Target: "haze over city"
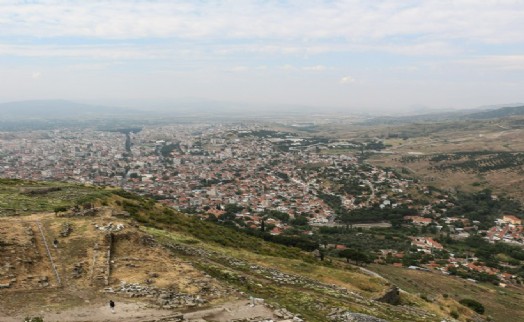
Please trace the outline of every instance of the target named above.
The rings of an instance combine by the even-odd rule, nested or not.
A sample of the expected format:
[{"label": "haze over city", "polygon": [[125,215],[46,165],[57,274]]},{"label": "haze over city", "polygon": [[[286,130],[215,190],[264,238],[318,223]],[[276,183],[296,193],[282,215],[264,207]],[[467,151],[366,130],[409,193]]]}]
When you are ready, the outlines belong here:
[{"label": "haze over city", "polygon": [[268,105],[303,105],[320,108],[335,108],[350,111],[374,111],[385,112],[414,110],[423,107],[433,109],[467,108],[524,101],[521,90],[524,86],[524,1],[514,1],[226,1],[7,1],[0,3],[0,102],[37,99],[61,99],[134,107],[150,100],[169,102],[185,100],[235,102],[258,108]]}]

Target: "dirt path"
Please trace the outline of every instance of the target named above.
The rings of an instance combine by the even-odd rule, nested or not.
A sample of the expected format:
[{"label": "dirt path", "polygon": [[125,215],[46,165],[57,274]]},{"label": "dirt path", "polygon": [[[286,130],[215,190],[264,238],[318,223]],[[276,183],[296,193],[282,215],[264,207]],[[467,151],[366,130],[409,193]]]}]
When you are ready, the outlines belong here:
[{"label": "dirt path", "polygon": [[388,280],[379,274],[375,272],[370,270],[363,267],[358,267],[362,273],[378,278],[386,281]]},{"label": "dirt path", "polygon": [[145,304],[139,303],[132,303],[116,302],[115,314],[111,312],[108,305],[104,303],[88,305],[72,309],[60,311],[54,311],[54,310],[28,313],[24,315],[11,316],[11,317],[0,314],[0,321],[5,322],[20,322],[27,316],[42,316],[45,322],[61,322],[65,321],[76,322],[85,322],[90,321],[94,322],[111,321],[141,321],[153,319],[159,319],[165,317],[171,316],[176,312],[165,310],[147,308]]},{"label": "dirt path", "polygon": [[[129,322],[150,321],[170,317],[179,316],[182,314],[175,311],[157,309],[149,307],[145,303],[133,302],[120,302],[116,301],[115,313],[112,313],[107,303],[91,304],[61,311],[46,309],[39,312],[34,312],[12,316],[8,316],[0,311],[0,321],[5,322],[19,322],[28,316],[39,316],[43,318],[45,322],[100,322],[123,321]],[[198,321],[210,319],[213,321],[226,322],[235,319],[246,319],[259,318],[274,319],[273,311],[263,305],[250,305],[250,302],[246,300],[239,300],[230,302],[211,308],[184,314],[184,319]]]},{"label": "dirt path", "polygon": [[272,311],[267,307],[263,305],[251,305],[249,301],[242,300],[238,301],[229,302],[215,308],[196,312],[189,313],[184,315],[184,318],[190,321],[201,319],[219,322],[225,322],[235,320],[249,320],[254,318],[263,319],[274,319],[275,317]]}]

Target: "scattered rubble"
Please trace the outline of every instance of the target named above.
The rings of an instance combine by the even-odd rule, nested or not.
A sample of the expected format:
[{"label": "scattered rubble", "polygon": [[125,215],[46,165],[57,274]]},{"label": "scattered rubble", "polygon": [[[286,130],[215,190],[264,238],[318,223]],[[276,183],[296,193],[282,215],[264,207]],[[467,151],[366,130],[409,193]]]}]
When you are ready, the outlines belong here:
[{"label": "scattered rubble", "polygon": [[72,275],[73,278],[77,279],[81,277],[82,277],[83,273],[84,273],[84,269],[83,267],[84,263],[82,262],[80,263],[78,263],[74,264]]},{"label": "scattered rubble", "polygon": [[292,319],[296,316],[294,314],[290,312],[286,309],[285,308],[281,308],[274,311],[274,313],[278,318],[285,319]]},{"label": "scattered rubble", "polygon": [[265,303],[265,300],[262,298],[257,298],[250,296],[250,302],[252,306],[263,304]]},{"label": "scattered rubble", "polygon": [[42,276],[38,278],[38,283],[39,287],[43,287],[42,288],[50,286],[49,285],[49,280],[48,276]]},{"label": "scattered rubble", "polygon": [[[116,293],[125,295],[132,298],[141,297],[151,299],[152,302],[165,309],[171,309],[193,307],[199,307],[208,302],[203,296],[205,294],[201,294],[191,295],[193,294],[180,293],[175,290],[161,289],[149,286],[145,286],[138,283],[130,283],[122,282],[119,287],[113,288],[110,287],[103,290],[108,293]],[[219,297],[223,294],[214,294],[214,297]],[[212,293],[207,295],[213,295]]]},{"label": "scattered rubble", "polygon": [[66,222],[62,224],[62,227],[60,232],[60,236],[63,237],[68,237],[71,233],[73,231],[72,226],[70,223]]},{"label": "scattered rubble", "polygon": [[11,284],[10,282],[8,283],[1,283],[0,285],[0,289],[10,288]]},{"label": "scattered rubble", "polygon": [[175,314],[158,319],[150,320],[146,320],[142,322],[181,322],[185,321],[184,318],[183,314],[179,313],[175,313]]},{"label": "scattered rubble", "polygon": [[145,235],[140,238],[140,243],[145,246],[153,247],[157,246],[157,242],[156,241],[152,236],[148,235]]},{"label": "scattered rubble", "polygon": [[340,310],[333,310],[336,312],[332,312],[328,317],[331,321],[350,322],[389,322],[386,320],[367,315],[359,313],[355,313],[347,311],[342,310],[338,309]]},{"label": "scattered rubble", "polygon": [[36,240],[34,232],[29,224],[26,224],[25,227],[25,231],[26,235],[28,235],[30,239],[31,244],[34,246],[36,242]]},{"label": "scattered rubble", "polygon": [[113,224],[111,221],[109,224],[104,226],[104,225],[99,226],[99,225],[95,223],[94,225],[97,230],[108,232],[117,232],[123,230],[125,226],[123,226],[125,225],[120,223],[118,224]]}]

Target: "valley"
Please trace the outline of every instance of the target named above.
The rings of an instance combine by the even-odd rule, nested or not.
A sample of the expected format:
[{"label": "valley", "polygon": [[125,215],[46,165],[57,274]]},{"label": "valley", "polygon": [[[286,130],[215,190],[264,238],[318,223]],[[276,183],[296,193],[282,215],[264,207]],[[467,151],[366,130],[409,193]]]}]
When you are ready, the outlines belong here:
[{"label": "valley", "polygon": [[[0,274],[0,292],[10,295],[3,298],[1,314],[15,322],[28,313],[44,316],[46,321],[118,320],[118,316],[108,315],[107,301],[117,298],[123,314],[128,321],[193,321],[268,320],[343,321],[363,315],[388,321],[501,320],[524,314],[514,307],[523,297],[522,173],[524,164],[519,117],[509,119],[444,121],[437,123],[379,125],[351,124],[320,124],[303,127],[292,124],[251,122],[174,124],[105,130],[86,128],[55,131],[5,132],[0,135],[0,175],[0,246],[3,252]],[[27,311],[16,304],[23,299],[27,307],[43,309]],[[95,310],[98,315],[86,317],[87,310]],[[476,314],[470,305],[483,306]],[[440,283],[425,283],[427,277]],[[478,299],[483,292],[491,296]]]}]

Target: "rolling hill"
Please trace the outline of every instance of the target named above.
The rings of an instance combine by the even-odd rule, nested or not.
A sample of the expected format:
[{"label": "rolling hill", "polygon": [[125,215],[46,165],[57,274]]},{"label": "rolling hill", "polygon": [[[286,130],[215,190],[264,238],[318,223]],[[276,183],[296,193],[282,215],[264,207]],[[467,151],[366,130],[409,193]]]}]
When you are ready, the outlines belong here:
[{"label": "rolling hill", "polygon": [[524,106],[508,106],[504,107],[490,109],[479,111],[478,109],[473,111],[469,110],[463,110],[442,112],[418,114],[414,115],[396,116],[391,116],[373,117],[361,123],[367,125],[396,125],[418,123],[424,124],[424,123],[447,122],[453,121],[484,120],[503,118],[515,116],[520,116],[524,115]]},{"label": "rolling hill", "polygon": [[511,107],[505,107],[493,110],[486,111],[474,113],[467,115],[468,118],[473,119],[488,119],[501,118],[515,116],[520,116],[524,115],[524,106],[515,106]]}]

